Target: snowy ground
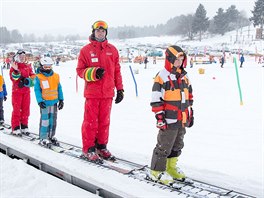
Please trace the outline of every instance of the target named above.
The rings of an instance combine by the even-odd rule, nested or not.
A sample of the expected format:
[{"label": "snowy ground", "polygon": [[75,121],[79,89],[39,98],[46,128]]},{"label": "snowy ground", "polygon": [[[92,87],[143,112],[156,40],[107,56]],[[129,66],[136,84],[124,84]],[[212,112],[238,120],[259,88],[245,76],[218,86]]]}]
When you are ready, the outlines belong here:
[{"label": "snowy ground", "polygon": [[[263,180],[263,95],[263,68],[247,56],[244,68],[239,70],[244,106],[240,105],[239,95],[234,65],[229,59],[222,69],[219,64],[207,65],[196,65],[192,68],[186,68],[194,88],[194,111],[195,123],[193,127],[187,130],[183,152],[179,162],[181,169],[190,177],[252,195],[258,197],[264,197]],[[129,64],[122,64],[122,70],[125,92],[125,99],[119,104],[113,104],[111,121],[109,149],[117,156],[143,164],[149,164],[151,159],[152,151],[156,143],[157,130],[155,126],[155,119],[150,107],[151,90],[154,76],[163,66],[163,61],[159,61],[157,65],[149,64],[146,70],[143,65],[131,64],[132,68],[139,72],[135,76],[137,83],[139,96],[136,98],[133,80],[129,68]],[[65,98],[65,107],[58,115],[57,138],[77,145],[81,146],[81,126],[83,115],[84,100],[83,95],[83,80],[78,80],[78,90],[76,94],[76,61],[70,61],[58,67],[54,66],[54,70],[60,74]],[[70,193],[58,191],[54,186],[62,186],[60,179],[53,186],[54,179],[44,179],[43,173],[27,167],[20,161],[12,160],[0,154],[1,164],[0,185],[0,197],[10,197],[13,192],[22,192],[16,196],[25,197],[30,197],[31,193],[28,186],[22,183],[29,180],[37,191],[45,186],[46,192],[53,192],[54,197],[63,197],[66,193],[70,198],[72,194],[83,196],[83,190],[75,191],[75,187],[65,187]],[[32,89],[31,114],[29,127],[31,131],[38,132],[39,118],[39,110],[35,98],[34,92]],[[5,103],[5,111],[6,121],[10,122],[12,109],[11,104],[11,82],[5,69],[4,74],[9,94],[8,99]],[[64,167],[81,174],[83,170],[91,170],[80,164],[81,169],[73,168],[72,162],[62,158],[60,162]],[[31,151],[35,156],[50,158],[51,162],[54,157],[52,153],[47,156],[42,156],[42,148]],[[143,196],[144,190],[140,184],[135,190],[135,196]],[[15,146],[19,146],[15,140],[0,136],[0,141],[8,141]],[[123,179],[115,174],[110,176],[113,185]],[[152,189],[156,196],[169,196],[158,190]],[[198,74],[198,68],[205,68],[205,74]],[[84,171],[83,178],[93,174]],[[17,172],[20,168],[26,171]],[[9,187],[8,183],[12,183],[12,188]],[[42,190],[41,196],[46,196]],[[98,179],[103,183],[105,181]]]}]

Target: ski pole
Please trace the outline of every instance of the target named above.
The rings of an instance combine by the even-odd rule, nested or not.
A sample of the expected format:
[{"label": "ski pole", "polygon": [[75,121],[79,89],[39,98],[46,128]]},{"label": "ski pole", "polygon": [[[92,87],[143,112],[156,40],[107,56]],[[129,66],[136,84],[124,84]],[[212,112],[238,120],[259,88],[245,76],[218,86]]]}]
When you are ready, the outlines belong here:
[{"label": "ski pole", "polygon": [[132,75],[135,86],[136,96],[137,98],[138,96],[137,84],[132,70],[132,68],[129,64],[130,71]]},{"label": "ski pole", "polygon": [[239,91],[240,101],[240,105],[243,105],[242,94],[240,83],[238,69],[236,59],[234,56],[234,61],[236,73],[237,82]]}]

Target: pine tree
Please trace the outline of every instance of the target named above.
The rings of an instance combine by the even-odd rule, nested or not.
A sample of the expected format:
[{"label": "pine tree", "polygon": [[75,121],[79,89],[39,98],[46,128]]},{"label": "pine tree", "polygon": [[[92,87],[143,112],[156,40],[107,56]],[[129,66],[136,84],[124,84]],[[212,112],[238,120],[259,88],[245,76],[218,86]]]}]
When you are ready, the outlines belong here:
[{"label": "pine tree", "polygon": [[215,27],[214,32],[219,34],[224,35],[224,34],[227,30],[228,23],[226,21],[226,16],[223,9],[221,8],[219,8],[217,12],[217,15],[214,16],[214,23]]},{"label": "pine tree", "polygon": [[208,17],[206,17],[207,12],[206,11],[203,5],[201,4],[199,4],[199,5],[194,16],[193,25],[193,29],[194,33],[199,33],[199,39],[201,42],[202,32],[208,31],[207,30],[209,26],[209,21]]},{"label": "pine tree", "polygon": [[250,18],[250,21],[254,21],[253,22],[254,27],[259,26],[260,26],[261,34],[260,33],[261,37],[262,40],[263,37],[262,32],[263,32],[264,16],[264,0],[257,0],[255,3],[254,10],[252,11],[253,17]]}]

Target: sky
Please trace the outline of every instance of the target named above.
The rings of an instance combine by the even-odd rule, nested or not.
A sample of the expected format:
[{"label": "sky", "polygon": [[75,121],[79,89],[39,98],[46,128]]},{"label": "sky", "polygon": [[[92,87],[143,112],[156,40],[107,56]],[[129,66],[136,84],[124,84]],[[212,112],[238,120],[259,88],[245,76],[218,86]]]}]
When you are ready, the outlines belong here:
[{"label": "sky", "polygon": [[53,0],[33,0],[0,0],[0,12],[1,10],[0,26],[4,26],[11,30],[18,29],[22,34],[27,33],[32,33],[42,35],[46,33],[58,34],[77,33],[83,35],[91,33],[91,25],[97,20],[104,20],[108,23],[109,27],[114,27],[128,25],[138,26],[164,24],[171,18],[184,14],[195,13],[199,3],[203,4],[207,12],[207,17],[212,18],[220,7],[225,10],[233,4],[240,11],[244,9],[248,17],[251,16],[251,12],[255,4],[255,0],[242,0],[238,1],[234,0],[202,0],[198,1],[194,0],[145,0],[141,1],[137,0],[109,0],[111,1],[103,0]]},{"label": "sky", "polygon": [[[246,61],[242,67],[238,69],[244,105],[240,105],[240,101],[233,58],[228,55],[224,68],[220,68],[219,62],[205,65],[195,64],[193,68],[187,66],[186,70],[193,86],[194,104],[194,127],[188,128],[184,140],[185,145],[182,154],[179,158],[179,166],[185,173],[189,177],[252,195],[258,198],[264,198],[263,158],[264,144],[263,128],[264,96],[263,87],[264,67],[260,64],[256,63],[254,57],[245,56]],[[153,77],[163,68],[164,60],[157,60],[157,65],[152,65],[152,61],[150,57],[147,69],[141,64],[134,64],[122,63],[121,65],[125,94],[124,100],[118,104],[113,104],[112,109],[109,142],[108,147],[113,154],[119,157],[142,164],[150,165],[152,153],[156,143],[158,130],[156,126],[156,121],[150,105]],[[161,197],[166,198],[173,197],[171,193],[114,172],[98,168],[50,151],[39,146],[4,134],[0,133],[0,142],[33,156],[85,180],[100,183],[105,187],[110,187],[131,195],[122,197]],[[78,92],[76,92],[76,60],[72,60],[53,67],[60,76],[65,102],[64,108],[58,112],[58,118],[56,136],[59,140],[81,146],[81,128],[85,100],[83,96],[84,80],[78,77]],[[17,167],[17,161],[11,162],[0,156],[0,181],[4,187],[0,189],[0,197],[6,198],[15,197],[37,197],[36,195],[55,198],[63,197],[67,191],[71,191],[69,198],[76,191],[49,179],[43,178],[33,170],[18,171],[22,165],[21,161]],[[31,114],[29,120],[29,127],[30,131],[37,133],[39,128],[39,110],[33,90],[31,88]],[[4,102],[5,122],[10,123],[12,110],[11,97],[11,82],[9,78],[9,71],[4,69],[3,73],[8,92],[8,99]],[[152,37],[148,38],[141,38],[126,40],[125,44],[134,46],[138,43],[142,43],[152,41],[152,44],[176,40],[178,37]],[[219,40],[228,41],[230,34],[222,37],[210,38],[202,42],[212,45],[218,45]],[[134,83],[130,72],[129,64],[134,72],[138,88],[138,97],[136,97]],[[203,75],[198,72],[199,67],[206,70]],[[54,187],[68,189],[61,193]],[[116,46],[123,45],[124,41],[116,41]],[[195,42],[187,42],[191,45],[195,46]],[[249,49],[247,45],[242,49]]]}]

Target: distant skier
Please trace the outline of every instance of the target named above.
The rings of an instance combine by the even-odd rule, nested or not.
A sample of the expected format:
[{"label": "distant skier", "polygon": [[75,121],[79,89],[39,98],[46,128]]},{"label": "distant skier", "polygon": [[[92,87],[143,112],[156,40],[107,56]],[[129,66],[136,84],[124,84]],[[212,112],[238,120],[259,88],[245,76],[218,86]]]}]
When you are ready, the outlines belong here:
[{"label": "distant skier", "polygon": [[37,73],[38,73],[40,65],[40,58],[38,55],[36,58],[35,56],[35,61],[33,63],[34,72]]},{"label": "distant skier", "polygon": [[3,123],[4,125],[4,112],[3,101],[6,101],[7,99],[7,94],[6,85],[4,81],[4,79],[2,75],[0,75],[0,127]]},{"label": "distant skier", "polygon": [[14,60],[11,64],[10,74],[10,78],[13,84],[12,85],[12,103],[13,109],[11,121],[12,131],[13,134],[17,135],[21,135],[21,133],[27,134],[29,132],[28,127],[28,120],[30,113],[30,87],[32,87],[34,83],[33,82],[35,75],[32,70],[31,65],[26,63],[26,53],[22,50],[18,50],[16,54],[14,55],[13,60]]},{"label": "distant skier", "polygon": [[156,61],[157,57],[155,56],[153,56],[153,64],[156,64]]},{"label": "distant skier", "polygon": [[220,59],[221,67],[222,69],[225,62],[225,58],[223,54]]},{"label": "distant skier", "polygon": [[190,68],[193,68],[194,60],[193,62],[193,57],[191,57],[190,62]]},{"label": "distant skier", "polygon": [[49,145],[53,144],[58,145],[57,139],[53,136],[55,136],[57,121],[57,111],[62,109],[64,105],[63,99],[64,100],[59,74],[55,73],[52,69],[53,61],[50,57],[40,58],[40,64],[39,72],[36,77],[34,89],[37,102],[40,108],[41,117],[40,122],[39,134],[40,140],[39,144],[43,146],[49,147]]},{"label": "distant skier", "polygon": [[84,118],[82,126],[83,155],[87,160],[99,163],[103,162],[100,157],[107,159],[114,159],[114,157],[107,148],[109,134],[110,116],[113,98],[115,94],[115,87],[117,91],[115,103],[120,103],[123,99],[124,93],[120,68],[118,50],[113,45],[108,43],[106,36],[107,36],[108,25],[103,21],[96,21],[92,26],[92,35],[89,37],[90,43],[85,46],[81,49],[76,70],[79,77],[83,78],[85,81],[84,98],[85,96],[85,107]]},{"label": "distant skier", "polygon": [[245,61],[244,55],[242,54],[240,58],[240,68],[242,68],[242,66]]},{"label": "distant skier", "polygon": [[181,151],[184,145],[183,139],[186,132],[185,127],[191,127],[193,124],[193,113],[192,106],[193,102],[192,87],[186,71],[184,70],[183,65],[186,56],[182,49],[178,46],[171,46],[166,49],[165,68],[158,73],[155,78],[152,90],[152,97],[151,106],[157,120],[157,124],[156,125],[159,130],[156,147],[154,148],[152,157],[151,166],[150,177],[152,180],[160,182],[167,185],[173,183],[173,179],[183,180],[185,178],[185,174],[178,169],[177,164],[178,158],[181,154]]},{"label": "distant skier", "polygon": [[146,56],[144,60],[145,67],[143,68],[146,69],[147,69],[147,64],[149,61],[148,62],[148,57]]}]

